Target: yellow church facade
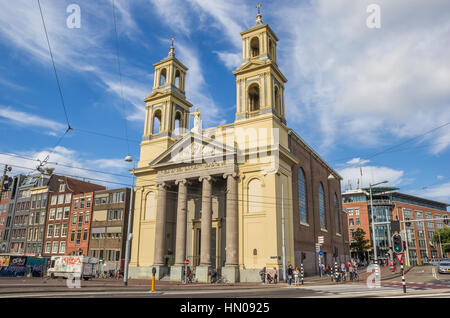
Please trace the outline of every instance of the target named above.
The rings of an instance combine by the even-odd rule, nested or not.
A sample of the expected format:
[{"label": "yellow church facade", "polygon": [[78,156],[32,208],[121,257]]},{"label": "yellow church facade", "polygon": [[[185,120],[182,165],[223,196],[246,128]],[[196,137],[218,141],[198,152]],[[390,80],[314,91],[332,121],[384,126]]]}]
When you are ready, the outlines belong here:
[{"label": "yellow church facade", "polygon": [[[136,181],[130,266],[130,278],[151,278],[152,267],[157,270],[157,279],[182,280],[187,261],[198,282],[209,282],[211,270],[215,270],[229,282],[259,281],[258,273],[263,267],[281,269],[288,264],[297,265],[302,261],[311,274],[317,270],[319,261],[315,252],[315,243],[319,235],[326,237],[323,251],[328,251],[328,257],[340,250],[339,259],[346,259],[349,253],[346,231],[340,193],[340,176],[319,157],[293,130],[288,128],[285,117],[284,86],[287,80],[277,66],[277,37],[268,25],[263,23],[259,13],[254,27],[241,33],[243,46],[241,66],[233,73],[236,78],[236,115],[234,123],[203,129],[201,125],[201,113],[186,99],[185,90],[188,69],[175,56],[173,44],[167,57],[154,65],[155,71],[153,91],[146,99],[146,118],[139,162],[135,171]],[[322,190],[323,199],[314,194],[317,181]],[[300,192],[299,180],[310,190]],[[194,126],[189,130],[189,119],[194,116]],[[305,177],[299,179],[299,173]]]}]

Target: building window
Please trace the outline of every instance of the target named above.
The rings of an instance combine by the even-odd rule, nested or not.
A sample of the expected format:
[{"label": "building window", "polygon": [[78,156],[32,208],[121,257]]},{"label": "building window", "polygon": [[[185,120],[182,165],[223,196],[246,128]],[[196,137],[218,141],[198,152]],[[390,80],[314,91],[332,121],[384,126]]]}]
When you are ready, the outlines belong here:
[{"label": "building window", "polygon": [[66,243],[65,241],[61,241],[60,244],[60,251],[58,251],[62,254],[63,254],[65,253]]},{"label": "building window", "polygon": [[63,208],[57,208],[56,219],[57,220],[61,220],[62,218],[62,216]]},{"label": "building window", "polygon": [[65,222],[62,226],[62,230],[61,237],[65,237],[67,236],[68,224],[66,223]]},{"label": "building window", "polygon": [[56,209],[52,208],[51,210],[50,208],[49,216],[49,220],[54,220],[55,218],[55,213]]},{"label": "building window", "polygon": [[90,208],[91,206],[91,202],[92,198],[91,197],[87,197],[86,200],[86,208]]},{"label": "building window", "polygon": [[57,254],[58,252],[58,241],[54,241],[53,243],[52,250],[52,254]]},{"label": "building window", "polygon": [[306,183],[304,173],[302,168],[298,168],[298,188],[299,206],[299,210],[300,222],[302,222],[307,223],[308,221],[307,213],[306,192]]},{"label": "building window", "polygon": [[354,226],[354,220],[355,219],[351,218],[349,220],[349,226]]},{"label": "building window", "polygon": [[76,245],[80,245],[81,235],[81,230],[77,230],[76,237]]},{"label": "building window", "polygon": [[124,202],[125,200],[125,192],[120,192],[120,202]]},{"label": "building window", "polygon": [[65,196],[65,204],[67,204],[71,203],[72,194],[71,193],[67,193]]},{"label": "building window", "polygon": [[45,249],[45,253],[50,253],[51,246],[51,242],[46,242]]},{"label": "building window", "polygon": [[56,205],[57,201],[57,196],[55,195],[54,194],[51,198],[51,205]]},{"label": "building window", "polygon": [[64,194],[60,194],[62,195],[58,195],[58,204],[63,204],[64,202]]},{"label": "building window", "polygon": [[319,198],[319,202],[320,222],[320,226],[322,229],[326,229],[327,224],[326,223],[326,218],[325,203],[325,199],[323,186],[321,182],[319,182],[319,187],[318,192]]},{"label": "building window", "polygon": [[59,237],[60,233],[60,229],[61,225],[59,224],[55,224],[54,233],[54,237]]},{"label": "building window", "polygon": [[48,237],[52,237],[53,235],[53,224],[49,224],[51,225],[48,225],[47,236]]},{"label": "building window", "polygon": [[334,199],[335,216],[336,220],[336,233],[341,233],[340,220],[339,203],[337,198],[337,194],[335,192]]},{"label": "building window", "polygon": [[77,217],[77,213],[74,213],[72,217],[72,225],[75,225],[76,223]]},{"label": "building window", "polygon": [[65,192],[65,184],[60,184],[59,188],[59,192]]},{"label": "building window", "polygon": [[355,210],[355,215],[358,216],[360,215],[359,210],[359,208],[355,208],[354,212]]},{"label": "building window", "polygon": [[75,230],[72,230],[71,233],[70,238],[70,242],[74,242],[75,236]]},{"label": "building window", "polygon": [[85,198],[80,198],[80,209],[84,209],[85,205]]},{"label": "building window", "polygon": [[260,90],[258,84],[252,84],[248,89],[248,109],[250,112],[257,111],[260,109]]},{"label": "building window", "polygon": [[77,227],[81,227],[82,226],[83,218],[83,214],[81,211],[78,216],[78,222]]},{"label": "building window", "polygon": [[360,218],[356,218],[355,220],[355,224],[356,226],[360,226]]},{"label": "building window", "polygon": [[74,210],[77,210],[78,208],[79,199],[74,199]]},{"label": "building window", "polygon": [[88,237],[88,229],[84,229],[83,232],[83,239],[81,240],[86,241]]},{"label": "building window", "polygon": [[84,224],[88,224],[89,222],[89,218],[90,214],[88,210],[87,212],[86,210],[84,220]]},{"label": "building window", "polygon": [[70,211],[70,207],[65,207],[64,210],[64,214],[63,219],[67,220],[68,218],[69,220]]},{"label": "building window", "polygon": [[347,208],[348,214],[348,216],[353,216],[353,209]]}]

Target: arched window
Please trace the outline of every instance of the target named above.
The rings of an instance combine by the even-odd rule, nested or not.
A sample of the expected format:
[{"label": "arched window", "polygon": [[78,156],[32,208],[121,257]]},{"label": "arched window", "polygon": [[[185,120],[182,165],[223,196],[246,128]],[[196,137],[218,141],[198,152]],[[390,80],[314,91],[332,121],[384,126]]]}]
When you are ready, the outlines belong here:
[{"label": "arched window", "polygon": [[179,70],[176,70],[175,75],[175,80],[174,82],[176,87],[179,88],[180,88],[180,83],[181,75]]},{"label": "arched window", "polygon": [[150,220],[155,219],[156,215],[155,210],[155,196],[154,192],[149,192],[146,197],[145,214],[145,220]]},{"label": "arched window", "polygon": [[251,57],[255,57],[259,56],[259,38],[257,37],[255,37],[251,39],[250,43]]},{"label": "arched window", "polygon": [[319,193],[318,191],[319,199],[319,203],[320,221],[320,227],[324,229],[326,229],[326,220],[325,203],[325,199],[323,186],[321,182],[319,184]]},{"label": "arched window", "polygon": [[339,204],[337,196],[337,195],[335,192],[334,199],[334,207],[335,211],[336,227],[336,233],[341,233],[340,221]]},{"label": "arched window", "polygon": [[180,112],[176,112],[174,126],[174,132],[177,136],[179,134],[182,127],[182,116]]},{"label": "arched window", "polygon": [[160,75],[160,81],[159,86],[164,86],[166,82],[167,72],[165,68],[161,70]]},{"label": "arched window", "polygon": [[260,180],[255,178],[251,180],[248,184],[248,211],[249,213],[258,212],[262,212],[262,193],[261,182]]},{"label": "arched window", "polygon": [[248,95],[249,111],[255,111],[259,110],[260,107],[259,102],[260,101],[259,86],[256,84],[254,84],[250,86],[248,90]]},{"label": "arched window", "polygon": [[160,130],[161,120],[161,112],[160,110],[156,110],[153,116],[152,129],[152,134],[158,134]]},{"label": "arched window", "polygon": [[308,223],[306,222],[308,221],[307,214],[306,193],[306,185],[304,173],[302,168],[301,167],[298,171],[298,188],[299,208],[300,222]]},{"label": "arched window", "polygon": [[278,115],[281,116],[281,108],[280,95],[278,86],[275,86],[274,98],[275,104],[275,109]]}]

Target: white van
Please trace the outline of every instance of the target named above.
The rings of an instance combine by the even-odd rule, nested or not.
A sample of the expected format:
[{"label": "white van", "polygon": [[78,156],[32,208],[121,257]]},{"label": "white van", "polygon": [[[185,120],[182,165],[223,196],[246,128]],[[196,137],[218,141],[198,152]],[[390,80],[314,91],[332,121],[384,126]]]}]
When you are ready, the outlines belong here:
[{"label": "white van", "polygon": [[81,256],[52,256],[50,261],[50,265],[47,271],[47,276],[54,278],[59,277],[68,278],[70,274],[81,277],[86,280],[96,276],[96,272],[98,261],[95,257]]}]

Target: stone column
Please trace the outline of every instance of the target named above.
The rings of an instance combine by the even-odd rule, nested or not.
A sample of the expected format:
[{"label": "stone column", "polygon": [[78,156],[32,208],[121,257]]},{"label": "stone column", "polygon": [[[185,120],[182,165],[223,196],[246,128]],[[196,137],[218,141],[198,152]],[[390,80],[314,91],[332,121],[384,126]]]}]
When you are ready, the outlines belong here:
[{"label": "stone column", "polygon": [[154,264],[157,270],[157,274],[156,275],[158,279],[162,278],[168,271],[168,269],[165,265],[164,258],[165,241],[166,214],[166,209],[167,187],[166,183],[162,182],[162,183],[157,184],[158,189],[157,210],[156,218],[155,237],[155,245]]},{"label": "stone column", "polygon": [[237,173],[229,173],[222,176],[227,179],[226,208],[226,261],[225,266],[222,270],[222,273],[228,282],[235,282],[239,281],[238,268],[238,246],[239,242],[238,229],[238,204]]},{"label": "stone column", "polygon": [[177,214],[176,235],[175,260],[175,264],[171,268],[170,275],[170,279],[174,281],[179,281],[184,279],[184,263],[186,255],[186,237],[187,215],[187,180],[185,179],[174,181],[178,186]]},{"label": "stone column", "polygon": [[209,275],[208,275],[211,265],[211,229],[212,225],[211,200],[212,187],[211,176],[199,177],[199,181],[202,182],[202,197],[201,220],[201,238],[200,265],[196,269],[196,277],[199,282],[209,282]]}]

